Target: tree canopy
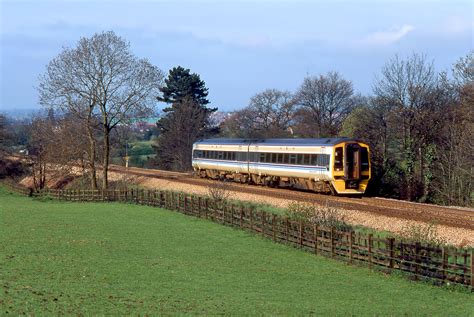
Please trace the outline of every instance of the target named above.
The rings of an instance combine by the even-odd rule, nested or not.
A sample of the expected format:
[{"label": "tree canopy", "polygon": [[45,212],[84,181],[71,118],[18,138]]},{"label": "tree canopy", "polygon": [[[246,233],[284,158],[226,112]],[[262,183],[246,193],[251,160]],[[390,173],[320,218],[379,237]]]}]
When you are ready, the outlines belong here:
[{"label": "tree canopy", "polygon": [[190,69],[185,69],[181,67],[176,67],[169,71],[169,76],[165,81],[165,85],[160,89],[163,95],[158,97],[158,99],[172,105],[164,109],[165,115],[156,123],[160,133],[155,146],[157,153],[156,163],[161,168],[185,171],[191,169],[191,156],[193,143],[199,139],[215,133],[216,129],[210,126],[209,116],[218,109],[205,107],[209,102],[206,98],[208,94],[208,90],[198,74],[190,73]]},{"label": "tree canopy", "polygon": [[202,106],[208,104],[209,100],[205,98],[208,96],[208,90],[205,86],[205,82],[201,80],[199,75],[194,73],[190,73],[190,69],[186,69],[180,66],[170,69],[168,78],[165,81],[165,85],[159,90],[163,93],[158,99],[161,101],[171,104],[176,102],[180,102],[183,98],[188,97],[192,98],[193,101]]},{"label": "tree canopy", "polygon": [[139,59],[132,54],[129,43],[112,31],[94,34],[91,38],[81,38],[75,48],[66,48],[48,64],[46,72],[40,79],[39,91],[41,104],[50,107],[73,113],[87,128],[90,146],[90,166],[95,174],[96,147],[96,141],[92,130],[99,126],[101,131],[103,159],[103,189],[108,187],[108,171],[110,147],[110,133],[116,126],[136,117],[151,113],[164,76],[160,70],[145,59]]}]

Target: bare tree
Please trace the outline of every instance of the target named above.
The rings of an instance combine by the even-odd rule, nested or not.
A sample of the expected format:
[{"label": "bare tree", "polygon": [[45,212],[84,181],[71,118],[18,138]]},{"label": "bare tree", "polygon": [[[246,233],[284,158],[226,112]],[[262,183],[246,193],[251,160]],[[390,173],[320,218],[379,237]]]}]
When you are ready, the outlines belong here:
[{"label": "bare tree", "polygon": [[41,103],[46,106],[53,107],[76,114],[88,131],[90,149],[89,154],[92,173],[95,180],[96,141],[93,130],[96,123],[95,116],[99,117],[99,125],[102,133],[103,169],[102,188],[108,188],[108,170],[110,151],[110,132],[116,127],[134,117],[142,116],[150,113],[154,105],[155,98],[158,93],[164,76],[162,72],[146,60],[136,58],[130,51],[130,44],[113,32],[104,32],[94,35],[90,38],[81,38],[76,47],[72,49],[66,48],[54,59],[49,64],[46,72],[40,79],[39,91]]},{"label": "bare tree", "polygon": [[383,67],[381,76],[377,80],[374,86],[374,93],[381,101],[388,105],[391,112],[392,124],[397,130],[396,137],[399,141],[402,165],[405,180],[406,196],[410,200],[422,197],[426,198],[431,180],[431,171],[433,160],[433,145],[438,133],[434,127],[443,121],[444,112],[440,110],[445,104],[443,88],[434,69],[433,63],[427,61],[424,55],[413,54],[412,56],[404,60],[396,56]]},{"label": "bare tree", "polygon": [[455,64],[453,70],[453,76],[454,80],[451,85],[446,79],[443,85],[451,92],[449,106],[446,110],[446,118],[444,124],[440,130],[440,141],[438,142],[437,161],[437,170],[438,176],[435,188],[436,192],[440,196],[439,201],[446,204],[453,205],[463,205],[472,206],[473,202],[474,170],[474,146],[472,142],[474,135],[474,53],[470,52],[467,56],[460,58]]},{"label": "bare tree", "polygon": [[353,87],[351,82],[345,79],[338,72],[330,72],[325,75],[310,77],[305,78],[296,95],[300,110],[298,114],[300,125],[299,130],[304,132],[304,136],[321,137],[333,136],[337,135],[344,120],[352,110],[356,104],[357,100],[354,95]]},{"label": "bare tree", "polygon": [[453,75],[455,82],[458,86],[472,85],[474,82],[474,50],[469,52],[466,56],[459,58],[455,64],[453,70]]},{"label": "bare tree", "polygon": [[83,125],[77,122],[73,116],[66,116],[58,118],[40,114],[34,117],[29,127],[29,142],[28,146],[29,154],[32,164],[31,166],[34,186],[37,190],[44,188],[48,177],[59,179],[72,175],[75,168],[78,164],[84,165],[83,161],[86,155],[87,147],[87,142],[85,133]]},{"label": "bare tree", "polygon": [[259,137],[263,138],[288,136],[291,134],[290,129],[292,124],[296,106],[296,102],[293,96],[290,92],[273,89],[268,89],[255,95],[251,98],[249,106],[235,113],[223,123],[224,134],[229,136],[248,137],[252,138]]}]

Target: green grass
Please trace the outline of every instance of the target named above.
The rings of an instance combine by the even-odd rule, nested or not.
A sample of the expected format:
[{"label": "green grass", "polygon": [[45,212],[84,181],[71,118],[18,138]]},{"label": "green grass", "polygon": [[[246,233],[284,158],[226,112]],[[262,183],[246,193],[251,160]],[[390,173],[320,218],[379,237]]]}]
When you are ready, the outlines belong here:
[{"label": "green grass", "polygon": [[130,143],[129,153],[127,153],[131,156],[144,156],[156,154],[152,146],[152,144],[155,142],[151,141],[135,141],[137,142]]},{"label": "green grass", "polygon": [[156,208],[114,203],[67,203],[44,199],[33,199],[11,194],[0,187],[0,315],[13,314],[59,315],[118,314],[223,314],[246,315],[250,314],[293,315],[313,314],[324,315],[409,315],[468,316],[474,313],[474,296],[466,292],[454,291],[350,266],[269,241],[248,233],[203,220]]}]

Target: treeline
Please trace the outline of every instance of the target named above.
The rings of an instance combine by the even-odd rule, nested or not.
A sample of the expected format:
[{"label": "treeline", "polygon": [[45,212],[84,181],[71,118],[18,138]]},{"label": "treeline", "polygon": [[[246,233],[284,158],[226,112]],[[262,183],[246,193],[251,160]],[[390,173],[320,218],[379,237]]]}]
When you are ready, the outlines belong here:
[{"label": "treeline", "polygon": [[79,169],[86,178],[88,188],[109,188],[108,173],[111,156],[126,156],[127,143],[140,134],[131,128],[137,119],[150,117],[156,114],[159,103],[165,103],[153,137],[155,157],[146,164],[150,167],[184,171],[191,169],[192,144],[199,139],[209,137],[272,138],[281,137],[323,137],[346,136],[362,139],[370,144],[373,176],[368,190],[373,194],[410,200],[452,205],[473,206],[474,153],[473,144],[474,52],[459,59],[449,72],[437,72],[433,63],[424,56],[415,54],[406,58],[395,57],[388,61],[377,76],[370,96],[363,96],[355,92],[352,83],[336,72],[306,77],[295,92],[268,89],[253,96],[246,107],[233,113],[217,125],[212,118],[218,108],[209,108],[208,89],[200,76],[182,67],[174,67],[167,75],[147,60],[135,57],[126,41],[112,32],[103,32],[88,38],[81,38],[76,47],[63,49],[47,66],[45,73],[40,76],[38,94],[44,113],[22,127],[9,125],[4,116],[0,116],[0,153],[16,152],[20,143],[28,152],[29,164],[28,169],[33,176],[35,185],[39,189],[46,185],[47,178],[54,174],[71,175]]},{"label": "treeline", "polygon": [[232,114],[221,126],[221,136],[252,138],[285,137],[324,137],[345,136],[357,138],[370,143],[373,177],[368,190],[373,194],[416,201],[452,205],[473,206],[474,154],[473,148],[474,126],[474,52],[457,60],[451,72],[436,72],[433,62],[428,61],[424,55],[415,54],[405,59],[396,56],[387,62],[374,82],[372,96],[362,96],[354,92],[352,83],[335,72],[305,78],[296,92],[268,89],[252,97],[247,107]]}]

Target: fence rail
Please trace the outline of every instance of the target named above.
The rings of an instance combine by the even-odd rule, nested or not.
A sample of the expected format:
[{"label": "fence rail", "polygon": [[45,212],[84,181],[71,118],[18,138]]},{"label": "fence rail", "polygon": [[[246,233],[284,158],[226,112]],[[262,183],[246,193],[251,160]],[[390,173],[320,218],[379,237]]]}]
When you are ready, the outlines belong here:
[{"label": "fence rail", "polygon": [[364,233],[340,231],[332,228],[318,226],[302,221],[292,221],[291,219],[239,204],[216,202],[207,197],[169,191],[133,189],[121,190],[46,190],[38,192],[15,183],[4,183],[12,190],[25,195],[34,196],[46,196],[65,201],[88,202],[122,202],[159,207],[178,211],[187,215],[208,219],[215,222],[253,232],[276,242],[285,243],[316,254],[348,262],[352,264],[358,263],[389,272],[394,270],[407,273],[415,279],[427,279],[435,281],[440,284],[445,283],[451,283],[461,285],[474,290],[474,257],[473,250],[443,246],[439,246],[418,242],[409,242],[393,238],[383,238]]}]

